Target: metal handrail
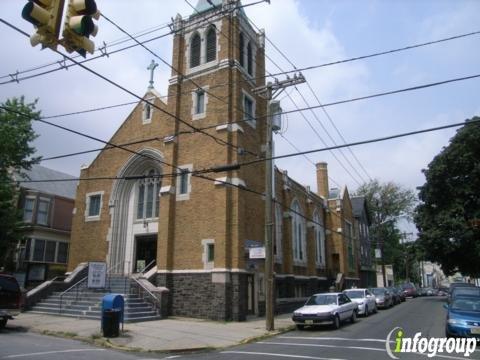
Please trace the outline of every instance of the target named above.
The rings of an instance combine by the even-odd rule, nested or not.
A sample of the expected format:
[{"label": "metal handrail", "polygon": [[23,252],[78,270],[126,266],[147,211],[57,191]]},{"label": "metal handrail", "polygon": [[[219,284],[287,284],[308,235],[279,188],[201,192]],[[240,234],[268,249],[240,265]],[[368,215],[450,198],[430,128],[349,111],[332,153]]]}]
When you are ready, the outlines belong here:
[{"label": "metal handrail", "polygon": [[158,297],[149,290],[142,284],[139,281],[139,280],[133,277],[132,278],[141,289],[145,292],[151,297],[154,298],[155,302],[155,308],[157,308],[159,303],[160,303],[160,299],[158,299]]},{"label": "metal handrail", "polygon": [[140,271],[140,274],[143,274],[141,275],[145,274],[145,273],[150,266],[151,265],[155,263],[156,263],[156,259],[152,260],[149,264],[146,265],[142,271]]},{"label": "metal handrail", "polygon": [[[60,294],[60,306],[59,313],[61,313],[62,312],[63,296],[74,288],[78,286],[82,283],[85,282],[88,278],[88,276],[86,276],[79,281]],[[76,300],[78,300],[78,287],[77,289],[77,293]]]}]

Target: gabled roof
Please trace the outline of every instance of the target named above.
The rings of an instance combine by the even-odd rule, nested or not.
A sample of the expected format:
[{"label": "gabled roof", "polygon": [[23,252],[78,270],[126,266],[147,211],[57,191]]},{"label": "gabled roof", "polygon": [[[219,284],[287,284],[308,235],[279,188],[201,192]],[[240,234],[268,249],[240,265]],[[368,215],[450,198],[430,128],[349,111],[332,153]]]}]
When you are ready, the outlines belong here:
[{"label": "gabled roof", "polygon": [[[34,190],[47,194],[55,195],[71,199],[75,199],[76,190],[78,182],[74,176],[38,165],[33,165],[31,170],[23,171],[24,176],[17,174],[14,175],[15,180],[19,182],[20,187],[27,189]],[[69,181],[53,182],[47,181],[55,179],[72,179]],[[23,182],[20,180],[48,180],[45,182]]]},{"label": "gabled roof", "polygon": [[352,210],[354,217],[361,217],[363,212],[365,212],[368,221],[370,224],[370,218],[367,206],[366,199],[364,196],[353,196],[355,197],[351,197],[352,209]]}]

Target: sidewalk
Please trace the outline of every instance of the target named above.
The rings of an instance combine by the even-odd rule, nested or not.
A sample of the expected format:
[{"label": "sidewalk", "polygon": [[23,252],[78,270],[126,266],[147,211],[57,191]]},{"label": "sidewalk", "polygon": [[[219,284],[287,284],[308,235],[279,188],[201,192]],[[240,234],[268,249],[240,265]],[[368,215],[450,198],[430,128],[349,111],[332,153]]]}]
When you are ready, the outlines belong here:
[{"label": "sidewalk", "polygon": [[176,352],[228,347],[239,344],[261,336],[272,335],[286,330],[294,326],[289,314],[277,316],[275,320],[275,332],[269,332],[265,331],[265,319],[256,317],[244,322],[217,322],[206,320],[173,317],[161,320],[137,323],[125,323],[124,332],[117,338],[110,338],[107,343],[102,337],[100,325],[100,320],[91,320],[30,313],[21,313],[15,320],[9,321],[7,327],[14,328],[23,328],[34,332],[74,338],[125,349],[126,350]]}]

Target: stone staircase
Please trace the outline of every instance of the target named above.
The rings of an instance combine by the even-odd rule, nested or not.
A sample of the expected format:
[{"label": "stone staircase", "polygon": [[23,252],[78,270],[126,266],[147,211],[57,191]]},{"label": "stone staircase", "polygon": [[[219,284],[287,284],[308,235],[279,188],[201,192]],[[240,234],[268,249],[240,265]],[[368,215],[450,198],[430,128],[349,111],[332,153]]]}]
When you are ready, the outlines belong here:
[{"label": "stone staircase", "polygon": [[86,282],[77,288],[73,289],[61,297],[62,292],[54,292],[48,297],[38,302],[31,308],[30,312],[90,319],[101,320],[101,309],[103,296],[110,293],[121,294],[124,298],[124,322],[138,322],[162,319],[161,317],[151,304],[138,295],[132,285],[135,282],[129,278],[113,274],[107,282],[107,289],[89,289],[85,287]]}]

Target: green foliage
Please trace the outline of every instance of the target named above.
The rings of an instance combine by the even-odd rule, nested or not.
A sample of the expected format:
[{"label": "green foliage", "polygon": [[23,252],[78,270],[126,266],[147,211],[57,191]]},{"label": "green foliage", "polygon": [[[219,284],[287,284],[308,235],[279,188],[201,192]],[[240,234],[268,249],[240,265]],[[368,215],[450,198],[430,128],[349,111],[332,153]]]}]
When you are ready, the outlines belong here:
[{"label": "green foliage", "polygon": [[[386,264],[393,264],[395,275],[398,276],[405,276],[405,250],[403,246],[400,242],[402,235],[400,231],[397,227],[397,222],[400,218],[409,219],[412,217],[416,200],[416,196],[412,190],[402,188],[400,185],[390,182],[382,184],[377,180],[373,180],[357,188],[356,196],[364,196],[366,200],[371,223],[370,228],[370,237],[373,247],[383,248],[384,254],[384,259]],[[413,262],[413,258],[408,260]]]},{"label": "green foliage", "polygon": [[[459,129],[448,145],[435,157],[424,172],[427,181],[420,189],[419,197],[422,203],[416,209],[415,221],[420,231],[420,240],[427,259],[440,263],[444,272],[449,275],[459,271],[464,274],[476,277],[480,277],[480,231],[479,227],[480,211],[480,124],[467,121],[466,125]],[[476,117],[471,120],[480,121],[480,117]]]},{"label": "green foliage", "polygon": [[13,249],[18,240],[22,238],[22,229],[21,215],[18,209],[18,203],[17,192],[15,184],[12,180],[13,173],[17,174],[24,170],[28,169],[34,164],[39,162],[40,158],[31,156],[35,153],[35,149],[30,144],[37,136],[33,130],[31,124],[32,119],[37,117],[41,114],[35,111],[36,102],[32,103],[25,103],[24,97],[10,99],[0,105],[0,255],[0,267],[10,268]]}]

